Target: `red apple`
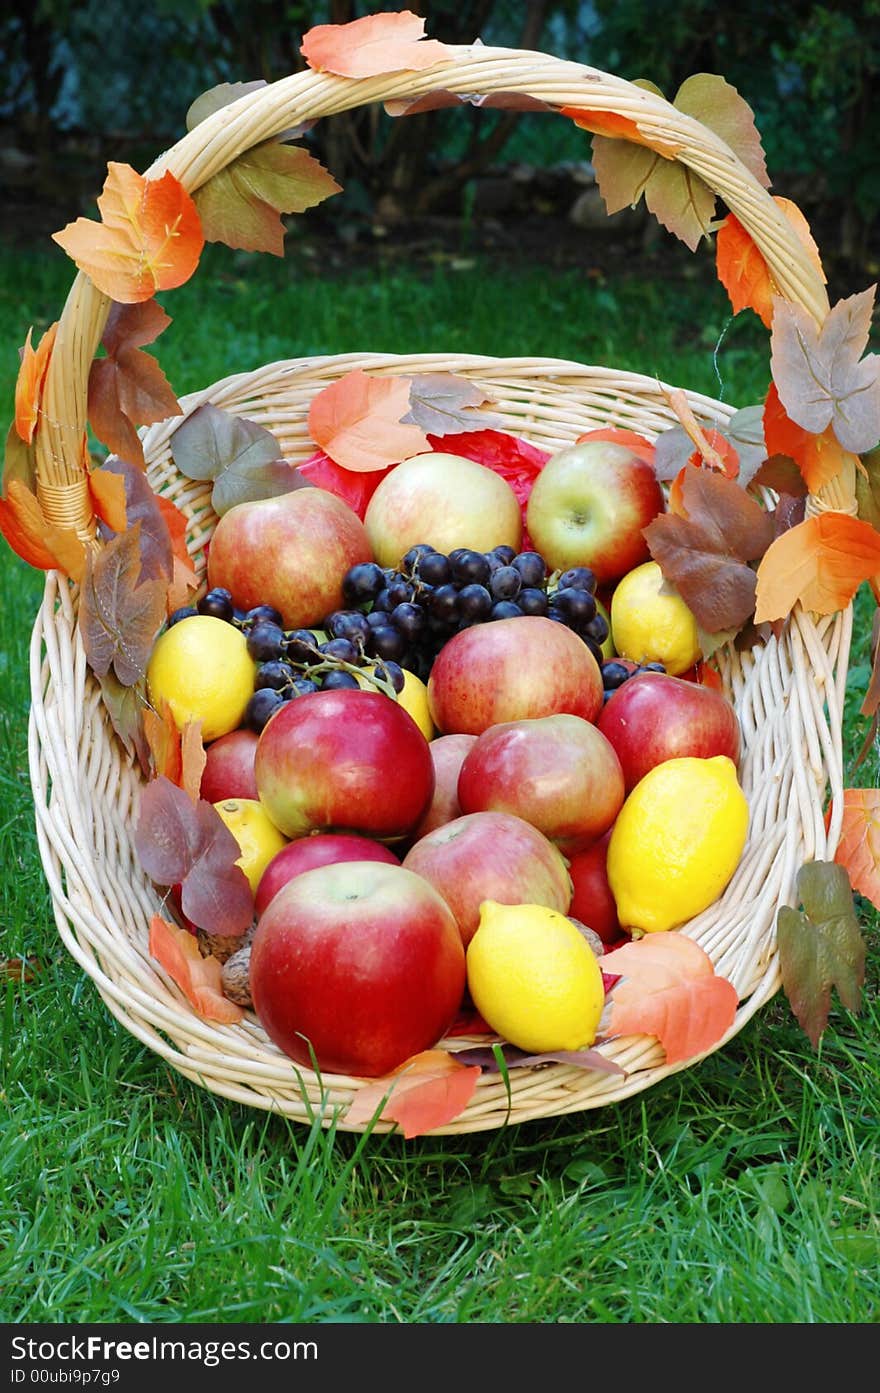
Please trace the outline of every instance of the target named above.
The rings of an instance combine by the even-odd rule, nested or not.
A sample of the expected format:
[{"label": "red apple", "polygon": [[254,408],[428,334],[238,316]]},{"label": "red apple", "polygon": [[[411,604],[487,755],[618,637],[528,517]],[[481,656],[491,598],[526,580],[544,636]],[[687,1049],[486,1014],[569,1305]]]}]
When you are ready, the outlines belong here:
[{"label": "red apple", "polygon": [[230,508],[217,522],[208,550],[207,565],[208,585],[228,588],[237,606],[246,610],[260,603],[272,605],[281,613],[284,626],[289,629],[314,625],[343,605],[342,578],[353,565],[372,559],[372,551],[362,521],[348,504],[327,490],[308,486],[272,498],[241,503]]},{"label": "red apple", "polygon": [[275,854],[264,870],[255,895],[255,913],[258,919],[278,891],[294,877],[318,866],[350,861],[375,861],[396,865],[400,864],[399,858],[384,844],[358,834],[317,833],[299,838],[287,844]]},{"label": "red apple", "polygon": [[434,769],[427,739],[404,707],[380,692],[353,689],[312,692],[284,703],[270,718],[259,737],[255,761],[255,773],[259,796],[274,823],[292,839],[313,831],[354,831],[382,840],[400,839],[412,831],[424,816],[434,792]]},{"label": "red apple", "polygon": [[611,834],[611,828],[591,845],[570,857],[569,872],[574,889],[569,914],[596,932],[604,944],[609,945],[629,936],[619,924],[616,903],[607,878],[607,849]]},{"label": "red apple", "polygon": [[465,734],[452,734],[435,737],[430,743],[430,751],[435,771],[435,788],[433,798],[427,812],[412,836],[417,839],[461,815],[462,810],[459,804],[457,791],[459,774],[463,760],[477,739],[477,735]]},{"label": "red apple", "polygon": [[462,456],[439,452],[427,452],[402,461],[382,478],[367,506],[363,522],[376,559],[380,565],[394,568],[411,546],[427,542],[443,553],[462,546],[483,552],[503,543],[519,550],[522,527],[522,511],[510,484],[496,471]]},{"label": "red apple", "polygon": [[665,508],[664,497],[652,466],[622,444],[606,441],[586,440],[553,454],[536,477],[527,502],[526,525],[534,546],[553,568],[590,567],[601,585],[614,580],[651,557],[642,530]]},{"label": "red apple", "polygon": [[542,616],[522,616],[470,626],[446,642],[434,661],[428,682],[428,699],[433,721],[441,733],[480,733],[497,723],[566,712],[593,721],[602,707],[603,689],[599,665],[581,638],[562,623]]},{"label": "red apple", "polygon": [[738,766],[741,742],[739,722],[733,704],[723,692],[682,678],[659,672],[639,672],[624,681],[608,700],[598,718],[597,726],[613,746],[621,763],[627,792],[654,766],[669,759],[687,756],[705,758],[725,754]]},{"label": "red apple", "polygon": [[562,713],[549,716],[497,724],[480,734],[463,761],[458,782],[458,796],[463,814],[495,810],[515,814],[538,829],[568,855],[594,841],[613,825],[624,799],[624,778],[616,752],[597,726],[579,716]]},{"label": "red apple", "polygon": [[387,1073],[413,1055],[436,1044],[448,1030],[462,1001],[466,981],[464,949],[453,916],[442,897],[423,879],[400,866],[354,861],[319,866],[294,878],[278,892],[258,922],[251,948],[250,983],[255,1011],[268,1036],[296,1062],[310,1067],[314,1058],[322,1072],[375,1078]]},{"label": "red apple", "polygon": [[403,866],[425,878],[441,893],[453,912],[466,947],[478,928],[481,903],[489,898],[503,904],[529,903],[543,905],[566,914],[572,894],[566,862],[560,851],[542,833],[517,816],[502,812],[480,812],[460,817],[432,831],[414,844],[404,857]]},{"label": "red apple", "polygon": [[254,760],[258,737],[255,731],[244,728],[237,728],[209,743],[205,750],[205,762],[200,785],[200,798],[212,803],[220,802],[230,798],[243,798],[254,799],[258,797],[254,768]]}]

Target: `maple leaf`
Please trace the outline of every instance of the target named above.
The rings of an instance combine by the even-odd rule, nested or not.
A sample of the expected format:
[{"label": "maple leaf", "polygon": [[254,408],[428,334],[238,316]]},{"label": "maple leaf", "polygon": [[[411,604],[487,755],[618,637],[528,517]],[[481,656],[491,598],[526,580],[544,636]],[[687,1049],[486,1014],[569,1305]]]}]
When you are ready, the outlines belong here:
[{"label": "maple leaf", "polygon": [[449,60],[451,51],[442,43],[424,38],[425,19],[407,10],[399,12],[368,15],[344,24],[329,24],[314,26],[304,34],[300,51],[311,69],[353,78],[359,78],[400,71],[421,70]]},{"label": "maple leaf", "polygon": [[31,341],[33,329],[29,328],[25,343],[21,351],[21,360],[15,386],[15,428],[20,439],[29,445],[32,441],[39,419],[42,394],[50,356],[56,340],[58,325],[57,320],[43,334],[36,349],[32,348]]},{"label": "maple leaf", "polygon": [[421,1052],[411,1057],[389,1074],[360,1089],[349,1106],[345,1121],[353,1126],[362,1126],[376,1120],[397,1122],[407,1140],[424,1134],[451,1121],[463,1111],[473,1096],[481,1071],[478,1065],[464,1065],[450,1052],[438,1048]]},{"label": "maple leaf", "polygon": [[117,302],[132,303],[150,299],[157,290],[172,289],[186,282],[195,270],[205,243],[195,203],[170,170],[157,179],[147,180],[128,165],[110,161],[102,194],[97,201],[102,223],[80,217],[52,236],[101,292]]},{"label": "maple leaf", "polygon": [[[754,309],[768,330],[772,323],[774,297],[779,297],[779,291],[764,257],[747,231],[733,213],[729,213],[719,226],[716,237],[716,268],[719,279],[727,292],[735,314],[746,308]],[[774,200],[789,222],[807,251],[822,281],[826,280],[817,248],[806,219],[795,203],[779,196],[774,196]]]},{"label": "maple leaf", "polygon": [[827,1024],[832,987],[836,988],[841,1003],[850,1011],[858,1013],[865,972],[865,946],[855,912],[849,878],[843,865],[832,862],[810,862],[801,867],[797,877],[797,892],[802,910],[782,905],[777,914],[777,938],[783,987],[796,1018],[816,1049]]},{"label": "maple leaf", "polygon": [[587,1070],[592,1070],[624,1077],[626,1072],[621,1066],[595,1049],[571,1051],[562,1050],[532,1054],[504,1042],[499,1042],[494,1047],[470,1048],[455,1051],[455,1057],[462,1063],[477,1065],[487,1073],[500,1072],[502,1060],[505,1068],[533,1067],[549,1063],[560,1063]]},{"label": "maple leaf", "polygon": [[861,359],[869,334],[876,286],[835,303],[820,327],[803,307],[777,297],[774,301],[773,327],[771,334],[771,371],[782,404],[792,422],[817,435],[830,426],[843,449],[858,454],[874,447],[880,437],[880,356],[872,353]]},{"label": "maple leaf", "polygon": [[194,197],[206,240],[249,251],[262,251],[283,256],[285,229],[280,214],[302,213],[343,190],[320,162],[305,149],[269,140],[245,152],[213,176],[195,192]]},{"label": "maple leaf", "polygon": [[166,778],[177,785],[181,784],[182,769],[181,734],[171,712],[170,704],[162,698],[156,707],[148,706],[143,715],[144,731],[149,750],[152,774]]},{"label": "maple leaf", "polygon": [[36,495],[21,479],[13,477],[6,482],[5,495],[0,501],[0,531],[15,553],[30,565],[43,570],[60,570],[78,583],[82,578],[86,564],[86,550],[75,529],[47,523]]},{"label": "maple leaf", "polygon": [[228,998],[222,991],[221,963],[213,956],[203,957],[195,937],[186,930],[155,914],[151,917],[149,931],[149,953],[187,998],[199,1016],[207,1020],[225,1024],[238,1024],[245,1016],[244,1010]]},{"label": "maple leaf", "polygon": [[210,403],[203,403],[178,428],[172,437],[171,453],[178,470],[191,480],[213,480],[212,505],[219,517],[238,503],[274,497],[288,492],[307,483],[293,466],[280,457],[278,442],[271,432],[246,418],[234,416]]},{"label": "maple leaf", "polygon": [[608,1035],[650,1034],[657,1037],[665,1052],[667,1064],[681,1063],[709,1051],[721,1041],[734,1022],[739,997],[731,982],[715,973],[711,958],[695,941],[676,931],[647,935],[606,953],[602,959],[603,970],[621,975],[621,980],[611,989]]},{"label": "maple leaf", "polygon": [[658,516],[642,531],[652,556],[661,568],[665,578],[680,593],[702,629],[709,633],[738,629],[754,612],[756,576],[749,563],[761,556],[772,541],[773,525],[770,515],[735,482],[713,471],[689,466],[684,471],[680,492],[686,517],[668,513]]},{"label": "maple leaf", "polygon": [[144,676],[154,641],[165,614],[166,581],[159,579],[142,579],[141,523],[137,523],[101,547],[96,555],[87,555],[79,612],[79,626],[90,668],[100,677],[112,668],[122,685],[132,685]]},{"label": "maple leaf", "polygon": [[784,455],[794,460],[809,491],[816,494],[832,479],[838,475],[846,463],[855,463],[855,457],[841,446],[829,424],[818,435],[798,425],[789,417],[780,399],[776,383],[770,382],[763,410],[764,434],[769,455]]},{"label": "maple leaf", "polygon": [[143,448],[136,427],[153,423],[181,413],[181,407],[156,359],[142,350],[143,346],[153,342],[172,320],[154,300],[137,303],[111,306],[102,340],[107,355],[92,362],[88,382],[88,418],[95,434],[112,452],[144,468]]},{"label": "maple leaf", "polygon": [[378,377],[356,368],[317,393],[311,403],[308,416],[308,427],[313,440],[339,465],[356,472],[382,469],[429,449],[427,438],[419,427],[401,422],[410,408],[410,378],[401,376]]},{"label": "maple leaf", "polygon": [[852,888],[880,910],[880,789],[844,789],[841,832],[834,860],[847,871]]},{"label": "maple leaf", "polygon": [[698,421],[683,390],[663,388],[663,395],[680,422],[682,428],[696,450],[691,453],[687,462],[705,465],[722,473],[729,478],[737,478],[739,465],[737,452],[719,431],[712,428],[705,430]]},{"label": "maple leaf", "polygon": [[143,870],[155,883],[168,886],[181,885],[181,910],[193,923],[207,933],[230,937],[245,933],[253,921],[253,896],[245,873],[237,863],[242,853],[238,842],[212,804],[200,798],[195,804],[186,791],[159,774],[142,789],[139,816],[133,840]]},{"label": "maple leaf", "polygon": [[[473,410],[488,401],[485,389],[453,373],[440,373],[416,375],[410,382],[410,410],[402,418],[402,424],[415,424],[425,432],[442,437],[459,431],[472,429],[474,423]],[[481,412],[479,419],[480,428],[498,428],[501,419]]]},{"label": "maple leaf", "polygon": [[806,519],[777,537],[769,546],[757,569],[755,622],[773,621],[787,616],[797,601],[807,610],[819,615],[836,613],[850,602],[861,583],[880,573],[880,537],[870,524],[842,513],[828,511]]},{"label": "maple leaf", "polygon": [[467,104],[480,108],[514,111],[555,111],[550,103],[526,93],[508,92],[461,94],[441,89],[413,97],[391,98],[384,103],[384,109],[389,116],[396,117],[405,116]]},{"label": "maple leaf", "polygon": [[185,603],[191,591],[198,587],[199,582],[187,544],[187,533],[188,523],[185,516],[170,499],[158,494],[154,496],[168,530],[171,543],[172,559],[172,570],[166,604],[169,615]]}]

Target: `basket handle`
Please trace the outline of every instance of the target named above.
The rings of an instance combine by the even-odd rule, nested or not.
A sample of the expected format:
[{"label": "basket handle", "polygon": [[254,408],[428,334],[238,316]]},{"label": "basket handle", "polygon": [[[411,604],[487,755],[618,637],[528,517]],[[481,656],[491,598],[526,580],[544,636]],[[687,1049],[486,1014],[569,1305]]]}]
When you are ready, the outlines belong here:
[{"label": "basket handle", "polygon": [[[805,309],[820,325],[829,311],[829,302],[820,273],[774,199],[719,136],[653,92],[588,66],[536,52],[477,46],[448,46],[449,61],[433,68],[354,79],[305,70],[247,94],[206,118],[159,158],[146,173],[151,178],[170,170],[190,194],[248,150],[296,125],[372,103],[420,97],[442,89],[463,97],[508,93],[529,95],[554,107],[571,106],[612,113],[638,121],[643,130],[679,146],[678,160],[703,179],[740,221],[764,257],[780,295]],[[92,536],[94,523],[82,461],[82,438],[86,428],[88,376],[112,302],[79,272],[64,305],[44,385],[42,426],[35,436],[38,495],[46,518]],[[853,511],[855,496],[854,466],[848,465],[811,500],[816,507]]]}]

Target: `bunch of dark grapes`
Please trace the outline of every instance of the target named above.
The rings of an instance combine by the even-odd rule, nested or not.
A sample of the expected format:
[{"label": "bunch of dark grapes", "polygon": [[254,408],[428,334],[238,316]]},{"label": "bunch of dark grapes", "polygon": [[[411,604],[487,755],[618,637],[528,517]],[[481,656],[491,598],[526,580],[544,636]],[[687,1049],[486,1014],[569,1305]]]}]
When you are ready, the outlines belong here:
[{"label": "bunch of dark grapes", "polygon": [[603,701],[607,703],[616,690],[626,681],[640,673],[648,671],[665,673],[666,669],[664,664],[657,662],[650,662],[642,664],[629,664],[613,658],[601,662],[601,669],[603,684]]},{"label": "bunch of dark grapes", "polygon": [[374,658],[396,660],[426,681],[435,657],[445,643],[459,631],[476,624],[525,615],[541,615],[562,623],[579,635],[600,663],[602,644],[608,636],[608,626],[595,601],[596,580],[592,571],[584,566],[553,573],[539,553],[500,545],[488,553],[460,547],[446,554],[425,543],[412,546],[396,568],[383,568],[372,561],[352,567],[343,578],[343,592],[348,608],[326,621],[357,623],[364,618],[369,630],[364,639],[365,651]]},{"label": "bunch of dark grapes", "polygon": [[244,612],[236,607],[228,589],[214,586],[193,606],[181,607],[169,619],[169,626],[193,614],[209,615],[234,625],[244,633],[249,654],[256,664],[254,692],[241,723],[258,733],[283,702],[314,691],[361,687],[356,670],[370,669],[381,683],[399,693],[405,682],[402,666],[393,660],[376,661],[377,655],[367,651],[365,640],[369,629],[364,614],[358,614],[354,621],[340,613],[329,616],[321,629],[284,629],[282,616],[274,607],[262,603]]}]

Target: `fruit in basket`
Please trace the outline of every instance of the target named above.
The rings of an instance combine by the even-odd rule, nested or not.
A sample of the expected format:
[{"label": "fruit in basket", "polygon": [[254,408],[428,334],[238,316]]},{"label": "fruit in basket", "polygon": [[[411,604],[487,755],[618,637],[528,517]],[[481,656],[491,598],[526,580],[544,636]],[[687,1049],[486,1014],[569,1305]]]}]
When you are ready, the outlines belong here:
[{"label": "fruit in basket", "polygon": [[464,949],[451,911],[438,892],[419,876],[403,868],[372,861],[352,861],[321,866],[304,872],[279,890],[259,920],[251,948],[250,982],[255,1011],[269,1038],[299,1064],[337,1074],[370,1077],[385,1075],[412,1055],[435,1045],[442,1038],[459,1010],[466,982]]},{"label": "fruit in basket", "polygon": [[581,931],[563,914],[541,905],[526,903],[507,905],[488,900],[482,907],[479,925],[467,949],[467,983],[472,1000],[486,1023],[506,1041],[530,1053],[580,1050],[593,1045],[606,996],[599,962]]},{"label": "fruit in basket", "polygon": [[626,936],[621,927],[614,898],[607,876],[607,852],[612,829],[610,829],[588,847],[571,855],[568,868],[573,888],[572,900],[569,909],[570,916],[593,930],[604,945],[616,944]]},{"label": "fruit in basket", "polygon": [[157,710],[166,702],[176,725],[181,729],[189,721],[200,721],[203,742],[213,741],[239,726],[253,691],[255,665],[248,653],[245,637],[235,627],[216,617],[196,614],[180,621],[160,634],[153,646],[146,672],[148,699]]},{"label": "fruit in basket", "polygon": [[674,929],[713,904],[725,889],[741,859],[748,830],[749,812],[746,797],[738,782],[736,765],[725,755],[705,759],[686,757],[668,760],[650,769],[627,797],[612,829],[607,854],[607,873],[621,924],[626,929],[650,932]]},{"label": "fruit in basket", "polygon": [[465,628],[443,645],[433,664],[428,682],[428,698],[433,721],[441,733],[480,733],[497,723],[565,712],[593,721],[602,707],[603,689],[599,665],[591,651],[571,629],[544,616],[522,616]]},{"label": "fruit in basket", "polygon": [[465,946],[470,941],[478,926],[481,903],[488,898],[504,903],[535,902],[565,913],[569,907],[572,889],[566,862],[560,850],[538,830],[517,816],[502,812],[480,812],[464,815],[433,830],[414,843],[404,857],[403,865],[426,879],[441,893],[453,912]]},{"label": "fruit in basket", "polygon": [[379,861],[390,865],[400,864],[400,860],[388,846],[364,835],[349,833],[319,833],[287,842],[270,860],[264,871],[255,894],[254,913],[259,918],[278,891],[294,877],[318,866],[349,861]]},{"label": "fruit in basket", "polygon": [[260,797],[273,821],[290,838],[317,831],[355,831],[386,841],[404,837],[422,820],[434,790],[434,771],[428,742],[408,712],[387,695],[354,688],[317,691],[284,703],[270,719],[259,737],[254,770]]},{"label": "fruit in basket", "polygon": [[589,440],[561,449],[547,461],[535,479],[527,504],[526,524],[534,545],[555,569],[584,565],[592,569],[600,583],[612,582],[647,559],[650,553],[642,531],[665,508],[663,495],[652,466],[623,445],[607,441]]},{"label": "fruit in basket", "polygon": [[567,855],[598,839],[612,825],[622,805],[625,791],[622,769],[616,751],[596,725],[578,716],[561,713],[548,716],[496,724],[480,735],[462,763],[458,784],[458,799],[464,814],[490,810],[513,813],[536,827]]},{"label": "fruit in basket", "polygon": [[640,664],[659,661],[670,675],[676,676],[688,670],[702,655],[696,619],[679,594],[665,579],[659,565],[653,559],[631,570],[618,583],[612,595],[610,610],[612,638],[618,655]]},{"label": "fruit in basket", "polygon": [[428,543],[442,552],[463,546],[484,552],[502,543],[519,548],[522,528],[522,511],[512,488],[496,471],[465,457],[441,452],[428,452],[403,460],[383,477],[371,498],[364,516],[364,526],[376,560],[382,567],[395,567],[413,544]]},{"label": "fruit in basket", "polygon": [[597,720],[598,728],[613,746],[620,760],[627,792],[654,766],[670,758],[689,756],[708,758],[714,755],[726,755],[738,766],[741,743],[739,722],[733,704],[723,692],[661,672],[641,671],[622,683],[605,704]]},{"label": "fruit in basket", "polygon": [[200,784],[200,797],[209,802],[215,803],[227,798],[254,798],[258,796],[254,771],[254,760],[258,736],[255,732],[244,727],[239,727],[209,743],[205,750],[205,761]]},{"label": "fruit in basket", "polygon": [[325,616],[342,605],[342,578],[353,565],[373,559],[370,544],[359,516],[342,500],[321,488],[305,487],[268,499],[245,502],[233,506],[218,521],[208,549],[207,568],[209,586],[229,589],[238,608],[246,610],[264,602],[279,611],[285,628],[294,629],[320,623]]},{"label": "fruit in basket", "polygon": [[214,804],[216,810],[239,844],[241,855],[236,862],[246,874],[252,893],[256,893],[265,869],[278,852],[287,845],[287,839],[274,824],[259,799],[243,798],[228,798]]},{"label": "fruit in basket", "polygon": [[460,816],[462,812],[458,799],[458,780],[462,762],[478,737],[470,734],[451,734],[434,738],[431,742],[430,749],[435,772],[435,788],[431,803],[423,819],[413,834],[415,840]]}]

